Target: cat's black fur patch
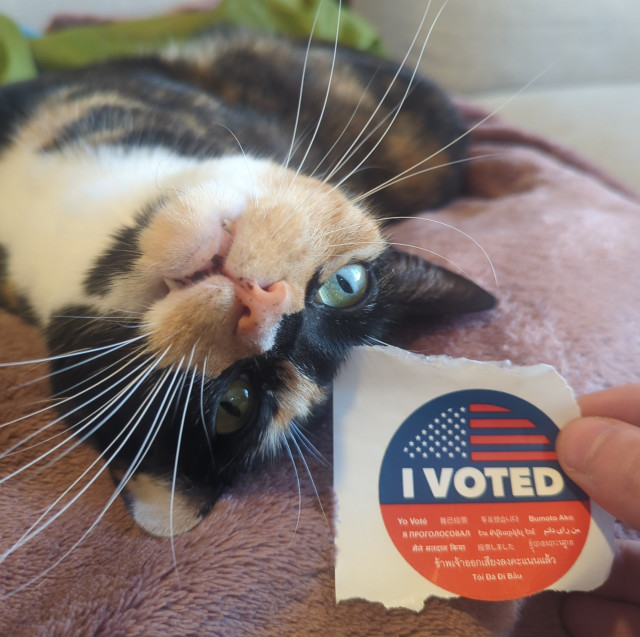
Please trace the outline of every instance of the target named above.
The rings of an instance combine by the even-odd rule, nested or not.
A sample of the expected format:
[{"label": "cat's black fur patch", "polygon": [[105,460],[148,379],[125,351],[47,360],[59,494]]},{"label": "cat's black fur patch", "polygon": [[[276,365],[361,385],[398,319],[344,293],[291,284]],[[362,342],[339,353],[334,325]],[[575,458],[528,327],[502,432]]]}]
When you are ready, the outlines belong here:
[{"label": "cat's black fur patch", "polygon": [[155,213],[166,201],[166,196],[160,196],[150,203],[138,214],[135,225],[121,228],[112,239],[112,243],[96,260],[95,264],[85,278],[83,285],[86,293],[90,295],[105,296],[109,291],[113,281],[131,272],[135,263],[141,256],[139,241],[140,233],[144,230]]},{"label": "cat's black fur patch", "polygon": [[39,81],[28,81],[2,86],[0,90],[0,153],[7,146],[12,143],[15,133],[23,122],[27,121],[33,109],[47,93],[47,83]]}]

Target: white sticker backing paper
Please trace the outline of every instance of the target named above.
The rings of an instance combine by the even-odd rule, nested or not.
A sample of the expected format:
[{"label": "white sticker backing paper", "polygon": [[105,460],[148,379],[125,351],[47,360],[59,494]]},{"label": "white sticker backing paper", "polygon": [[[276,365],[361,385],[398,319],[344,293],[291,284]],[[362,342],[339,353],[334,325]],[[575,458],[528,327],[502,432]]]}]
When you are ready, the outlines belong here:
[{"label": "white sticker backing paper", "polygon": [[487,363],[443,357],[423,357],[393,348],[356,348],[334,384],[334,477],[337,500],[337,527],[336,596],[338,601],[355,597],[419,610],[428,596],[461,596],[484,600],[516,599],[549,588],[557,590],[591,590],[603,582],[611,567],[613,520],[561,471],[554,450],[559,427],[580,414],[571,390],[551,366],[514,367],[507,363]]}]

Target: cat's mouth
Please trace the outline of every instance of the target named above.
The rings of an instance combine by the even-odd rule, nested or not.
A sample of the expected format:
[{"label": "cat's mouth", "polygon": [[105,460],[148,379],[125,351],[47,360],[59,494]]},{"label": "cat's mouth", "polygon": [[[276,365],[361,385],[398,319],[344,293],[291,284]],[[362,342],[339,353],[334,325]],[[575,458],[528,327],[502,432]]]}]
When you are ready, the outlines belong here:
[{"label": "cat's mouth", "polygon": [[[162,277],[165,288],[164,298],[189,292],[184,298],[187,303],[196,302],[200,308],[208,305],[212,312],[223,312],[234,325],[233,333],[237,338],[253,347],[260,345],[261,352],[271,347],[274,332],[283,315],[291,311],[293,300],[293,291],[291,285],[285,280],[278,280],[266,284],[257,279],[236,275],[225,266],[228,250],[223,254],[217,253],[202,266],[188,275],[177,277]],[[216,289],[220,292],[211,297],[211,291]],[[206,286],[199,293],[197,288],[202,284]],[[174,301],[183,302],[175,296]]]},{"label": "cat's mouth", "polygon": [[[180,251],[184,250],[187,256],[179,263],[171,264],[166,272],[172,273],[161,275],[161,280],[164,285],[164,297],[172,292],[190,288],[211,277],[217,275],[229,276],[223,269],[235,238],[235,222],[228,218],[223,218],[220,223],[219,227],[214,227],[213,235],[205,239],[194,233],[190,238],[182,241],[176,248]],[[190,243],[194,247],[191,253]]]},{"label": "cat's mouth", "polygon": [[214,275],[223,275],[224,256],[216,254],[202,267],[194,272],[193,274],[178,278],[164,277],[163,282],[167,289],[166,292],[167,294],[175,290],[179,290],[190,287]]},{"label": "cat's mouth", "polygon": [[[235,275],[229,270],[224,258],[219,255],[210,258],[200,267],[182,276],[163,276],[164,296],[151,306],[148,316],[149,336],[148,346],[151,351],[168,353],[168,348],[176,352],[190,351],[193,363],[205,365],[211,375],[217,375],[237,360],[248,358],[272,349],[282,317],[294,309],[294,292],[290,283],[284,280],[265,283],[250,277]],[[166,361],[182,366],[185,357],[175,359],[167,354]]]}]

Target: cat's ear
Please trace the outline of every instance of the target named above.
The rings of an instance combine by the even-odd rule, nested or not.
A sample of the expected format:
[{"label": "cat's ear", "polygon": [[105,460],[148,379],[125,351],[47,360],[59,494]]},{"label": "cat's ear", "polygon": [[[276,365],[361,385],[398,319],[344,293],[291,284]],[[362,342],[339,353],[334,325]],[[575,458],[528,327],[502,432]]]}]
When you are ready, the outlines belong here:
[{"label": "cat's ear", "polygon": [[382,256],[386,263],[384,280],[380,281],[390,333],[394,328],[418,325],[426,321],[462,314],[483,311],[493,308],[497,302],[494,296],[470,280],[464,277],[412,254],[391,248]]}]

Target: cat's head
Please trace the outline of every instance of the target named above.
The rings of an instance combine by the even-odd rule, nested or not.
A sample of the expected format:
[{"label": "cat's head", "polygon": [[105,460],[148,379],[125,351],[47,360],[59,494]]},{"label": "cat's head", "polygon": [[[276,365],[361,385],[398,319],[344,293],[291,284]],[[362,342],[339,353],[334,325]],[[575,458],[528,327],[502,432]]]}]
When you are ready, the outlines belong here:
[{"label": "cat's head", "polygon": [[266,161],[238,156],[205,161],[180,173],[138,214],[136,224],[120,230],[84,282],[92,307],[69,308],[49,326],[49,340],[54,352],[88,349],[81,366],[76,358],[55,360],[54,388],[63,396],[75,395],[79,408],[69,417],[83,435],[89,435],[108,462],[136,521],[154,535],[182,533],[200,521],[232,478],[255,461],[275,455],[285,446],[292,422],[300,424],[326,399],[334,374],[352,346],[385,342],[409,322],[423,323],[439,316],[488,309],[495,299],[469,280],[390,247],[376,219],[336,187]]}]

